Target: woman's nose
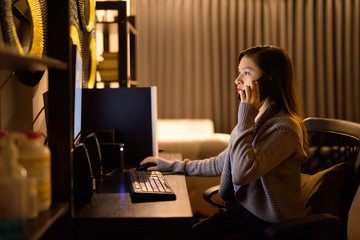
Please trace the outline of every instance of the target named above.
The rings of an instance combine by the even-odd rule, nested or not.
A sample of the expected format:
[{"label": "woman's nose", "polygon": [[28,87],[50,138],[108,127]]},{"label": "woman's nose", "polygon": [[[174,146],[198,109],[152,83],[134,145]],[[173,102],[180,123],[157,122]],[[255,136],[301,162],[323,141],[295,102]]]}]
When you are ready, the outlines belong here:
[{"label": "woman's nose", "polygon": [[238,75],[235,80],[235,84],[237,85],[243,83],[242,79],[241,81],[241,77],[242,76]]}]

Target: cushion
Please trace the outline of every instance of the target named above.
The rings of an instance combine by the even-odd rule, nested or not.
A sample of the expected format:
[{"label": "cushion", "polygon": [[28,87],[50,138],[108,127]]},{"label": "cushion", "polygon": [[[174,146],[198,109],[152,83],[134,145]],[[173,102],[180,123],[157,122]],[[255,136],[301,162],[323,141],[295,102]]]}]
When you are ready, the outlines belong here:
[{"label": "cushion", "polygon": [[329,168],[316,173],[312,175],[306,174],[301,174],[302,194],[306,204],[306,209],[308,214],[325,213],[329,213],[339,217],[340,214],[341,198],[344,187],[345,182],[348,169],[348,163],[343,162]]},{"label": "cushion", "polygon": [[173,138],[176,136],[201,135],[210,135],[214,133],[214,122],[210,119],[185,119],[187,118],[181,119],[163,119],[159,118],[157,121],[157,130],[158,138],[161,138],[169,136]]}]

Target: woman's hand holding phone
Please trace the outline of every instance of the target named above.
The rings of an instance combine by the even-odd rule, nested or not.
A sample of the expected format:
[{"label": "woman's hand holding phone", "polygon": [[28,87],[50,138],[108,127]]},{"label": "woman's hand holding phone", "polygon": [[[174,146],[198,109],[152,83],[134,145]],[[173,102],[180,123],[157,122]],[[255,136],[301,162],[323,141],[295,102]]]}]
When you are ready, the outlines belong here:
[{"label": "woman's hand holding phone", "polygon": [[256,81],[252,81],[250,84],[250,86],[245,86],[245,90],[239,92],[241,102],[243,103],[247,103],[253,105],[255,108],[260,109],[261,105],[262,105],[260,101],[260,94],[259,83]]},{"label": "woman's hand holding phone", "polygon": [[[268,97],[274,95],[275,91],[276,91],[275,82],[272,77],[273,76],[266,75],[264,76],[263,76],[257,80],[250,83],[250,86],[245,86],[245,90],[238,92],[238,96],[242,103],[243,102],[251,104],[255,107],[263,105],[261,103]],[[251,98],[255,98],[259,101],[254,102],[255,100]]]}]

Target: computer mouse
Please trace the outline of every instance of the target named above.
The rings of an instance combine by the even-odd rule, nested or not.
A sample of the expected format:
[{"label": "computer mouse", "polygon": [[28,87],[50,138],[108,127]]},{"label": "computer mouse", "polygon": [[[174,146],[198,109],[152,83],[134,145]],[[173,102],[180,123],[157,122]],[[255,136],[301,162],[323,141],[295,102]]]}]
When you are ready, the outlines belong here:
[{"label": "computer mouse", "polygon": [[145,163],[147,164],[139,165],[137,168],[137,170],[142,171],[147,171],[147,168],[153,166],[158,166],[154,163]]}]

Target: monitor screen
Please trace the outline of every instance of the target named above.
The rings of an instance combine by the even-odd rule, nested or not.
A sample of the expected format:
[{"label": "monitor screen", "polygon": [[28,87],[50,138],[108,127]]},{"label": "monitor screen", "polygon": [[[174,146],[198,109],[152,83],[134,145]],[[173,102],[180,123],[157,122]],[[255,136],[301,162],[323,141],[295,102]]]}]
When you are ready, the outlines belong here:
[{"label": "monitor screen", "polygon": [[82,59],[79,52],[78,48],[74,45],[73,47],[73,51],[74,75],[74,106],[74,131],[73,135],[74,139],[74,143],[78,142],[78,141],[80,137],[81,130],[82,104]]},{"label": "monitor screen", "polygon": [[148,156],[157,155],[158,149],[156,132],[157,109],[156,87],[138,87],[134,88],[123,88],[87,89],[83,89],[83,121],[82,123],[83,131],[92,131],[115,130],[115,141],[119,143],[124,143],[124,156],[126,168],[137,166],[142,159]]}]

